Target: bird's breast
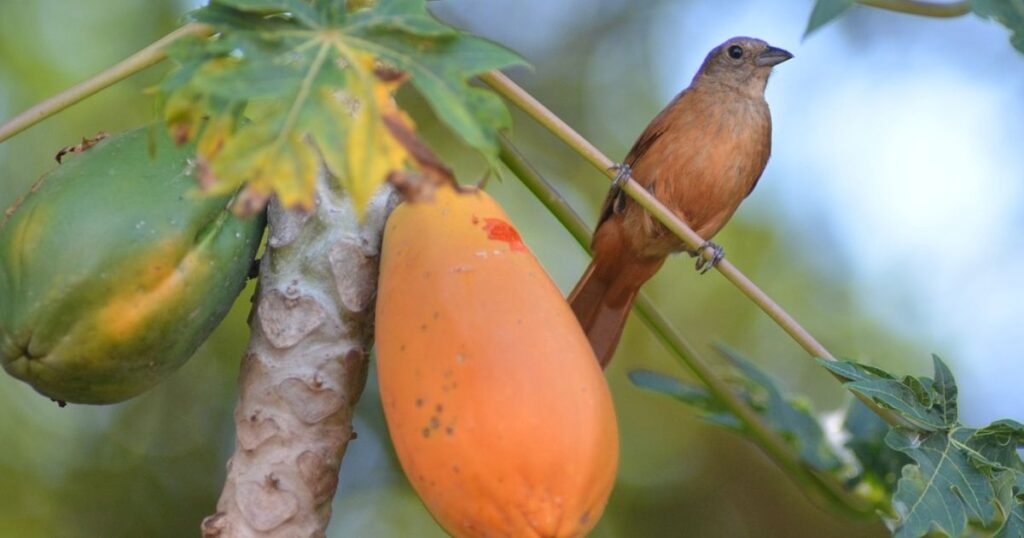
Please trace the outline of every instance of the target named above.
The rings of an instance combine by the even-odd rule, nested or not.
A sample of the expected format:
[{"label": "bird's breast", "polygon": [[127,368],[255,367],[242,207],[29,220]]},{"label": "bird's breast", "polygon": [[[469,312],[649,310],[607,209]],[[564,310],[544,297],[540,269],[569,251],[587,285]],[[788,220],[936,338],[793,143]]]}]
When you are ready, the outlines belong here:
[{"label": "bird's breast", "polygon": [[648,186],[653,185],[653,193],[680,216],[702,237],[709,238],[719,231],[753,187],[765,166],[770,152],[771,124],[767,104],[761,99],[738,98],[728,99],[720,95],[695,93],[677,101],[664,117],[664,132],[633,168],[636,175]]}]

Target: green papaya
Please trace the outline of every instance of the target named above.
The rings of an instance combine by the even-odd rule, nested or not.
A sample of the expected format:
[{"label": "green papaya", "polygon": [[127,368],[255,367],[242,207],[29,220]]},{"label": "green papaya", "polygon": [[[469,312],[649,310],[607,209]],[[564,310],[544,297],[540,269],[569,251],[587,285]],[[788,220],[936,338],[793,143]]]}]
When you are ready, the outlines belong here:
[{"label": "green papaya", "polygon": [[9,374],[30,384],[37,391],[57,401],[102,404],[126,400],[150,388],[186,362],[227,313],[245,283],[265,226],[265,215],[240,219],[229,210],[231,196],[198,195],[193,164],[194,146],[176,146],[162,128],[141,128],[106,138],[47,173],[0,221],[0,362]]}]

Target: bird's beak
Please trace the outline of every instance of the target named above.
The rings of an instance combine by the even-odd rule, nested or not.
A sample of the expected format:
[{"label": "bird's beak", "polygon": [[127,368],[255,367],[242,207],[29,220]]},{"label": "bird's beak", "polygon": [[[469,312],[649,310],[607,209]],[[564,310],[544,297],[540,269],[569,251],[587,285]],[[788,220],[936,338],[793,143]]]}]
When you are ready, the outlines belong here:
[{"label": "bird's beak", "polygon": [[770,46],[758,55],[755,61],[756,65],[761,66],[774,66],[793,58],[793,55],[789,52],[780,48]]}]

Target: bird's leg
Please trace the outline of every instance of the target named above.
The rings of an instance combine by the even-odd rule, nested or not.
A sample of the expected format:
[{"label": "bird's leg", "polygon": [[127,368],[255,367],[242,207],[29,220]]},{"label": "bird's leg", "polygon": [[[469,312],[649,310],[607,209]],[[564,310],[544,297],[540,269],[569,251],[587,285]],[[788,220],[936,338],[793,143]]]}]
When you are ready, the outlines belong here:
[{"label": "bird's leg", "polygon": [[[697,249],[687,252],[692,256],[697,258],[695,265],[695,269],[701,274],[708,272],[712,268],[720,261],[724,258],[724,248],[721,246],[711,241],[704,241]],[[705,250],[710,247],[714,251],[709,260],[705,254]]]},{"label": "bird's leg", "polygon": [[616,172],[616,174],[612,182],[612,189],[621,188],[631,177],[631,167],[627,164],[623,163],[621,164],[615,164],[609,169]]}]

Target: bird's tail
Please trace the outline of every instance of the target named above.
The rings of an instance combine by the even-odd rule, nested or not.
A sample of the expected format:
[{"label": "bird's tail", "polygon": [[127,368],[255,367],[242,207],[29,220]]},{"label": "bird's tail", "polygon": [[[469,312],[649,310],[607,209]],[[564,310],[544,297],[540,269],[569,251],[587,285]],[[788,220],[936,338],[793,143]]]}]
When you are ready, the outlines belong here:
[{"label": "bird's tail", "polygon": [[567,299],[570,304],[603,369],[611,361],[633,303],[640,288],[660,267],[664,261],[664,257],[640,259],[619,256],[610,259],[595,257]]}]

